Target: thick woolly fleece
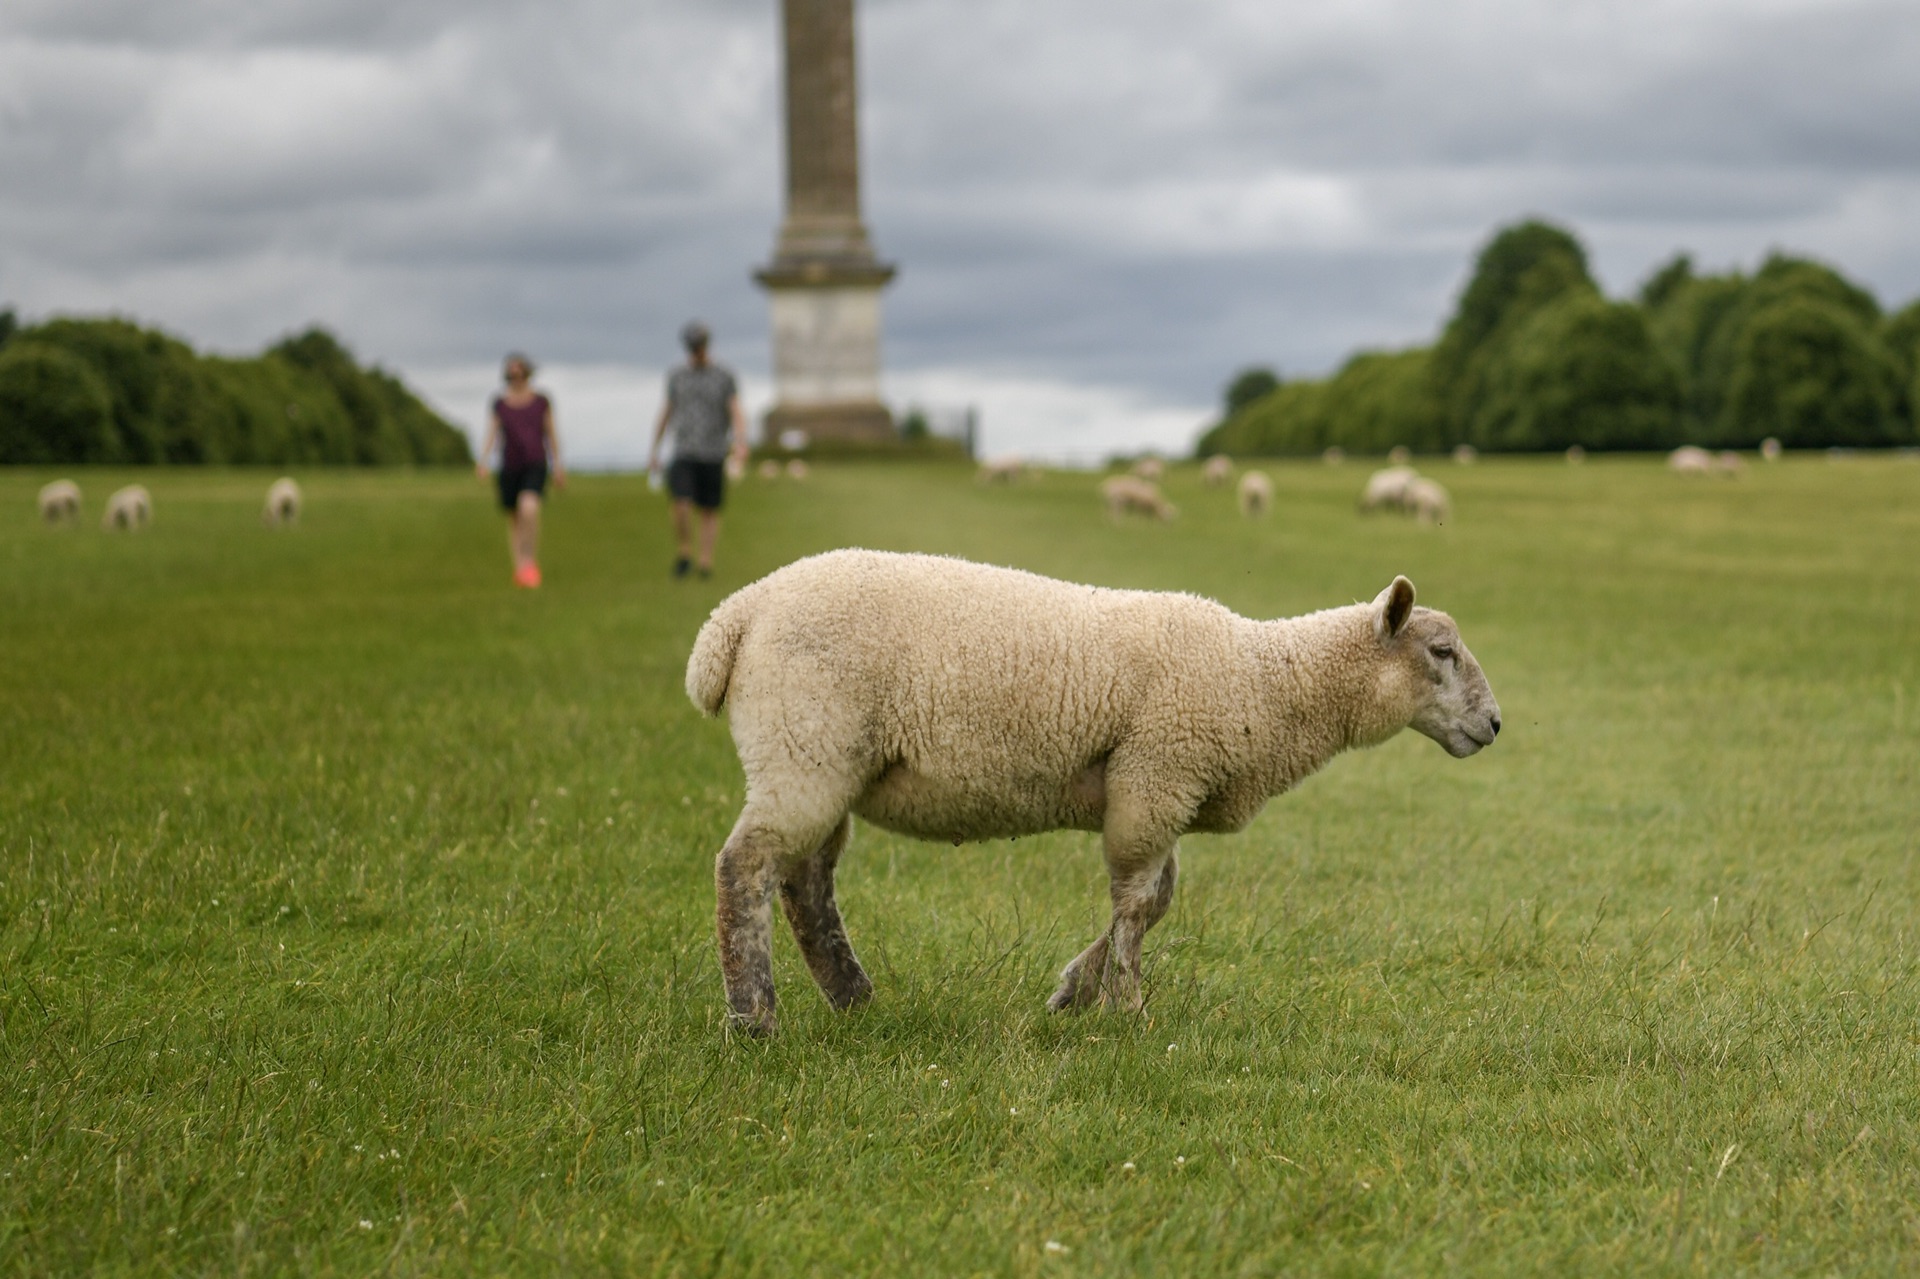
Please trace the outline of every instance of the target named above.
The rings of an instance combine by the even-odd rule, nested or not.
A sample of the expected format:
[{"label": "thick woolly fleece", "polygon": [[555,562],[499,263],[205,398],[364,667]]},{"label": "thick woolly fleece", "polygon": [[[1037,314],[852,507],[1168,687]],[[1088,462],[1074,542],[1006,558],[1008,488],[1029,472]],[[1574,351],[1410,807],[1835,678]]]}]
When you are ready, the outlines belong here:
[{"label": "thick woolly fleece", "polygon": [[1114,889],[1115,925],[1068,969],[1055,1008],[1107,999],[1138,1006],[1138,940],[1165,909],[1173,887],[1173,844],[1183,832],[1240,830],[1263,806],[1347,748],[1375,744],[1412,723],[1460,756],[1490,742],[1500,720],[1489,688],[1446,615],[1413,606],[1413,586],[1401,577],[1372,603],[1262,623],[1192,595],[1102,589],[946,558],[847,549],[797,561],[725,599],[699,633],[687,670],[688,695],[708,715],[726,705],[747,783],[746,804],[717,866],[723,967],[736,1023],[758,1032],[773,1029],[762,900],[777,884],[813,973],[836,1004],[858,1002],[869,991],[832,903],[831,868],[845,842],[849,811],[897,833],[956,842],[1068,828],[1102,832]]}]

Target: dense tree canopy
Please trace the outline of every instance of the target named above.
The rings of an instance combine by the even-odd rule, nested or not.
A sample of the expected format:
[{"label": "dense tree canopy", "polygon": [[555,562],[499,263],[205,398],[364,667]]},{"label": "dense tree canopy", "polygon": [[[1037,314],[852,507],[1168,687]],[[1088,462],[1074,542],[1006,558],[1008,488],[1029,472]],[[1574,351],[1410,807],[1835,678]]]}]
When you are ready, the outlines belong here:
[{"label": "dense tree canopy", "polygon": [[22,328],[5,312],[0,339],[0,461],[171,463],[344,463],[365,465],[464,462],[470,456],[466,439],[384,370],[361,368],[332,336],[315,328],[250,359],[203,358],[179,340],[121,319],[60,318]]},{"label": "dense tree canopy", "polygon": [[1434,347],[1355,356],[1329,379],[1294,381],[1245,403],[1231,399],[1228,416],[1201,440],[1201,452],[1305,454],[1336,445],[1353,452],[1380,453],[1396,444],[1433,452],[1467,442],[1486,450],[1665,449],[1682,443],[1749,448],[1771,434],[1792,447],[1879,446],[1920,441],[1920,301],[1887,318],[1873,295],[1821,263],[1776,253],[1754,273],[1698,274],[1690,255],[1678,254],[1648,277],[1634,301],[1608,301],[1593,281],[1579,240],[1562,228],[1531,219],[1497,232],[1483,250]]}]

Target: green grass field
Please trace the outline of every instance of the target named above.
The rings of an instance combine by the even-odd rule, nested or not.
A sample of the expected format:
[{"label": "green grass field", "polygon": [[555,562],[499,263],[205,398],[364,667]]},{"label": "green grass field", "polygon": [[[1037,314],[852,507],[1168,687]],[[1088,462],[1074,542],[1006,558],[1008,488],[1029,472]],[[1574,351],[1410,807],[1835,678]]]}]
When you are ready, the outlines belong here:
[{"label": "green grass field", "polygon": [[[810,483],[739,487],[714,582],[671,582],[664,504],[635,478],[581,478],[550,507],[543,591],[512,591],[499,515],[463,474],[312,473],[304,526],[276,535],[257,521],[268,474],[154,471],[155,528],[111,537],[92,524],[118,475],[84,473],[89,521],[60,533],[34,523],[35,473],[0,477],[0,1273],[1257,1274],[1914,1272],[1920,1235],[1920,464],[1815,458],[1755,468],[1741,482],[1682,480],[1647,459],[1442,465],[1458,520],[1438,531],[1352,513],[1364,467],[1276,464],[1277,512],[1248,524],[1186,469],[1169,482],[1177,524],[1110,526],[1082,475],[987,491],[956,468],[822,467]],[[1500,698],[1507,726],[1495,748],[1458,762],[1416,734],[1338,761],[1238,836],[1185,841],[1179,900],[1149,941],[1147,1014],[1045,1015],[1056,971],[1104,925],[1105,882],[1095,838],[1074,833],[953,849],[858,828],[839,883],[848,924],[879,989],[867,1010],[831,1015],[779,934],[783,1033],[764,1044],[728,1039],[711,939],[711,862],[741,798],[731,743],[680,691],[692,635],[725,592],[801,554],[844,544],[950,552],[1100,584],[1191,590],[1265,617],[1370,598],[1399,571],[1457,618]]]}]

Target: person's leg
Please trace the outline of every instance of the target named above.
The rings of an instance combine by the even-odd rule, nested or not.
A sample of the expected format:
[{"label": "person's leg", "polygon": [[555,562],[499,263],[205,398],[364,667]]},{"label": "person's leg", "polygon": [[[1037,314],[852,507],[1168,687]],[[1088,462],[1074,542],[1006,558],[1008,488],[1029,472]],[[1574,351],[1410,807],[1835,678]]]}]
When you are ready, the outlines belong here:
[{"label": "person's leg", "polygon": [[676,559],[674,569],[676,575],[682,575],[687,571],[691,558],[692,530],[692,504],[689,498],[676,497],[672,504],[672,517],[676,543]]},{"label": "person's leg", "polygon": [[698,568],[703,575],[711,572],[717,538],[717,532],[719,521],[719,511],[712,509],[701,509],[700,514],[700,536]]},{"label": "person's leg", "polygon": [[541,501],[540,494],[531,490],[526,490],[518,494],[514,516],[515,543],[514,548],[516,567],[535,566],[537,562]]}]

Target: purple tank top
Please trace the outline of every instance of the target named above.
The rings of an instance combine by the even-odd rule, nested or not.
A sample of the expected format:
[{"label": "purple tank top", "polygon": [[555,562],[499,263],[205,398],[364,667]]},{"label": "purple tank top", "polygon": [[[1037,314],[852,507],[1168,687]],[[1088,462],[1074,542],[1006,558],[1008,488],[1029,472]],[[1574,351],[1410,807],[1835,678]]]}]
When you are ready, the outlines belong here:
[{"label": "purple tank top", "polygon": [[545,424],[551,407],[546,395],[536,394],[532,400],[518,406],[511,405],[502,397],[496,397],[492,404],[492,411],[500,423],[503,437],[502,466],[506,469],[518,469],[546,463]]}]

